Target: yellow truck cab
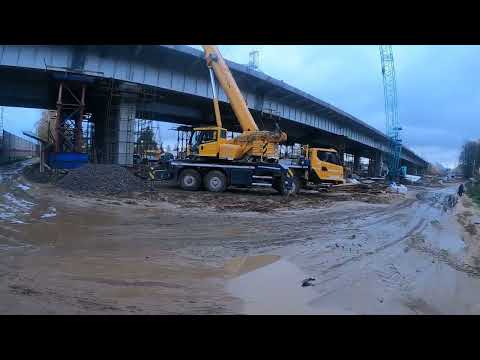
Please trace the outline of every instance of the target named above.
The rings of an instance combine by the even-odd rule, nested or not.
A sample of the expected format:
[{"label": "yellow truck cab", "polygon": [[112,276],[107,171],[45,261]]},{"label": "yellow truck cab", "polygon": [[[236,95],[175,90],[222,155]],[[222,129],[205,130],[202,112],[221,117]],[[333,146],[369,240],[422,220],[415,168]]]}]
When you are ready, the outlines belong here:
[{"label": "yellow truck cab", "polygon": [[344,169],[336,150],[332,148],[310,148],[307,144],[301,147],[301,156],[288,164],[289,171],[293,174],[293,183],[292,192],[296,193],[302,188],[306,187],[310,182],[316,185],[325,184],[341,184],[345,183]]},{"label": "yellow truck cab", "polygon": [[311,171],[310,172],[310,177],[309,181],[316,182],[323,182],[339,184],[345,183],[344,174],[344,169],[338,155],[338,153],[335,149],[329,148],[310,148],[308,151]]}]

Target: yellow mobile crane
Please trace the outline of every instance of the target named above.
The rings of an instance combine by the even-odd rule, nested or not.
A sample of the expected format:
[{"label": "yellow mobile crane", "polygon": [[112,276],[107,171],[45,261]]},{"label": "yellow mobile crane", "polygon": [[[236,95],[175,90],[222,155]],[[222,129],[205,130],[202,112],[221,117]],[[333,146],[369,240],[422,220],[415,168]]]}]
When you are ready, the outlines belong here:
[{"label": "yellow mobile crane", "polygon": [[[190,153],[193,158],[214,158],[228,160],[235,160],[258,161],[274,162],[278,161],[278,144],[287,140],[287,135],[280,131],[260,131],[252,116],[242,95],[226,63],[217,47],[213,45],[202,45],[203,47],[208,68],[213,92],[213,100],[216,123],[215,127],[194,128]],[[232,139],[226,139],[226,129],[222,127],[222,123],[215,83],[215,75],[226,94],[233,111],[244,133]]]},{"label": "yellow mobile crane", "polygon": [[[256,124],[238,87],[225,61],[215,45],[203,45],[204,52],[213,91],[213,102],[216,126],[194,128],[190,141],[187,159],[170,161],[166,170],[162,171],[160,178],[177,181],[184,190],[198,190],[203,184],[209,191],[218,192],[224,191],[229,185],[249,187],[254,186],[264,186],[273,187],[283,194],[291,192],[295,193],[310,182],[315,183],[343,183],[343,168],[334,149],[314,148],[304,147],[304,156],[297,162],[287,165],[279,164],[279,144],[287,140],[287,134],[280,131],[261,131]],[[223,129],[215,83],[215,75],[226,94],[236,118],[240,124],[243,133],[232,139],[227,139],[227,129]]]},{"label": "yellow mobile crane", "polygon": [[[211,192],[221,192],[231,185],[244,187],[257,186],[275,187],[282,193],[286,193],[291,190],[293,172],[286,167],[278,163],[279,157],[278,144],[287,140],[287,135],[279,130],[275,131],[261,131],[255,122],[239,89],[226,63],[216,46],[212,45],[203,45],[207,65],[209,72],[213,93],[213,101],[216,126],[194,128],[190,139],[187,159],[181,160],[174,160],[167,163],[167,169],[160,171],[160,178],[177,181],[184,190],[198,190],[202,185]],[[236,118],[240,124],[243,133],[232,139],[227,139],[227,129],[223,129],[215,83],[215,75],[227,96]]]}]

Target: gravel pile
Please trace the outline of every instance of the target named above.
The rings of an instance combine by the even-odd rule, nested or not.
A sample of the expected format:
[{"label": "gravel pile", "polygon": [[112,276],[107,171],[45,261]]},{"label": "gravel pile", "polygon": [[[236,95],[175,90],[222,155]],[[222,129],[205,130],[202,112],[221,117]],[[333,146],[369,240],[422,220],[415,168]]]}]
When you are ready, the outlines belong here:
[{"label": "gravel pile", "polygon": [[118,165],[96,164],[88,164],[76,169],[71,170],[64,177],[57,182],[57,185],[65,189],[73,191],[80,191],[96,193],[111,194],[115,194],[138,191],[145,191],[148,187],[146,182],[132,174],[125,168]]}]

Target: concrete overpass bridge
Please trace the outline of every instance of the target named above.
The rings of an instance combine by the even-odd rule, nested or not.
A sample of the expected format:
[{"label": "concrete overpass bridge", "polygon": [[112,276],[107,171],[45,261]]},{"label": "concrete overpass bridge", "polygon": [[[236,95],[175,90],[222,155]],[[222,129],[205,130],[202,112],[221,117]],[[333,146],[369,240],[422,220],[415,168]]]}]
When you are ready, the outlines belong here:
[{"label": "concrete overpass bridge", "polygon": [[[190,125],[215,124],[212,109],[212,91],[202,52],[187,46],[158,45],[116,46],[76,46],[60,45],[26,46],[0,45],[0,105],[55,109],[59,102],[59,85],[63,84],[66,96],[80,103],[80,87],[85,88],[83,109],[92,113],[95,126],[95,142],[104,160],[128,165],[133,161],[133,129],[135,118],[150,119]],[[387,136],[359,119],[341,110],[283,82],[239,64],[227,62],[240,88],[255,119],[261,128],[272,129],[275,121],[288,133],[290,142],[308,143],[312,145],[331,145],[354,157],[354,164],[358,167],[360,157],[369,157],[373,173],[378,173],[385,154],[389,149]],[[429,164],[408,148],[403,146],[401,160],[408,168],[410,173],[421,173]],[[218,92],[225,125],[231,131],[239,130],[230,108],[225,93],[219,88]],[[62,106],[72,105],[66,100],[61,100]]]}]

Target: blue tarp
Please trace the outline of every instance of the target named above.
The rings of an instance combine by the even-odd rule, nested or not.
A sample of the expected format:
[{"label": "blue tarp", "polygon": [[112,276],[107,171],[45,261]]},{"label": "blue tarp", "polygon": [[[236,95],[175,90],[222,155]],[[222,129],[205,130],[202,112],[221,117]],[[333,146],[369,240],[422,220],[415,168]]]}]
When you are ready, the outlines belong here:
[{"label": "blue tarp", "polygon": [[71,152],[61,152],[57,153],[50,153],[48,157],[48,163],[52,168],[61,169],[72,169],[80,167],[88,163],[88,154],[83,153]]}]

